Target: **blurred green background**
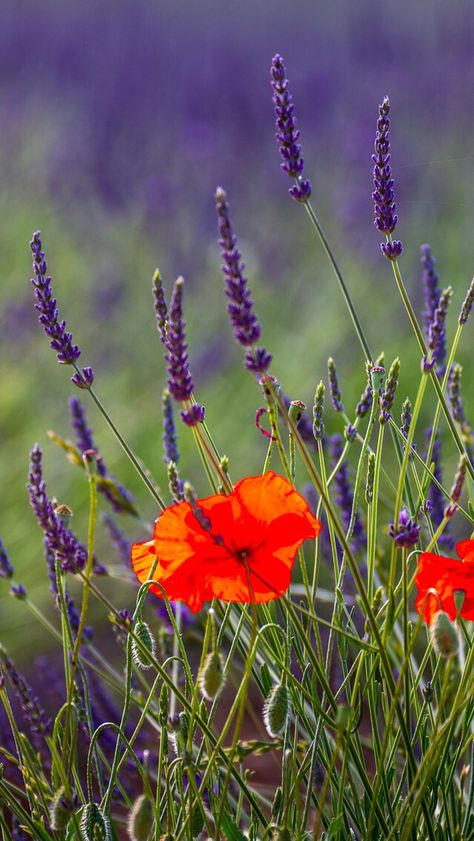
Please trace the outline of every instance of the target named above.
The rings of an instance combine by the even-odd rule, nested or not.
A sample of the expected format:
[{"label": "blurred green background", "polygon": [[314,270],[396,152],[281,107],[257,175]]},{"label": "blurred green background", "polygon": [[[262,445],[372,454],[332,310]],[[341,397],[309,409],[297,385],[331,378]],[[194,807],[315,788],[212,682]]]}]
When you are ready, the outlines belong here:
[{"label": "blurred green background", "polygon": [[[328,355],[336,360],[344,402],[350,414],[365,385],[363,359],[334,277],[302,207],[288,198],[289,179],[279,169],[269,78],[270,59],[278,50],[286,61],[314,205],[334,249],[374,352],[403,359],[396,413],[406,395],[414,397],[420,358],[373,224],[371,153],[379,101],[388,93],[392,104],[392,160],[399,216],[397,234],[406,244],[401,266],[418,313],[423,309],[419,245],[430,242],[443,284],[455,287],[449,337],[472,273],[474,25],[470,0],[417,4],[407,1],[376,4],[369,0],[332,4],[202,0],[198,3],[118,0],[84,0],[79,4],[24,0],[0,7],[0,107],[2,115],[0,213],[1,435],[0,485],[2,497],[0,533],[17,573],[33,599],[51,612],[39,529],[30,510],[25,489],[29,450],[36,440],[44,449],[48,492],[74,508],[76,533],[86,540],[87,483],[47,438],[48,428],[70,437],[67,399],[73,392],[68,369],[58,366],[34,315],[29,243],[33,230],[40,228],[60,310],[82,351],[81,363],[94,366],[97,391],[128,441],[167,492],[162,452],[161,392],[166,380],[162,349],[155,328],[151,294],[151,273],[159,265],[168,291],[178,273],[185,276],[189,348],[197,399],[206,405],[207,421],[235,479],[260,469],[267,443],[254,426],[255,411],[263,402],[228,327],[212,196],[217,185],[226,188],[262,330],[262,342],[273,354],[272,370],[290,396],[311,405],[316,383],[325,376]],[[152,520],[158,512],[92,404],[84,400],[97,442],[110,469],[133,491],[144,514]],[[32,619],[9,595],[7,582],[0,582],[0,638],[22,657],[31,653]],[[208,490],[193,448],[191,431],[181,430],[181,471],[203,496]],[[102,531],[97,552],[106,564],[114,555]],[[341,420],[328,407],[327,430],[342,432]],[[466,335],[457,361],[469,362],[472,344]],[[465,401],[472,414],[474,399],[466,367]],[[133,540],[142,536],[135,523],[124,524]],[[450,444],[446,463],[454,468],[455,454]]]}]

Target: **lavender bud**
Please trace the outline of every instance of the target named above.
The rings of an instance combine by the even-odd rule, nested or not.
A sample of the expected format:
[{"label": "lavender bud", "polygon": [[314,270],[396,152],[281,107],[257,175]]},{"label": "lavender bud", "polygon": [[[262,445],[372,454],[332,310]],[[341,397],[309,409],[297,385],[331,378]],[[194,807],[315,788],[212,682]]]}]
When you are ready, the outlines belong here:
[{"label": "lavender bud", "polygon": [[272,737],[276,737],[284,730],[290,714],[291,704],[289,691],[287,686],[279,682],[273,686],[265,702],[263,710],[263,720],[268,733]]},{"label": "lavender bud", "polygon": [[175,283],[171,299],[167,340],[167,346],[168,352],[166,356],[168,364],[168,384],[169,390],[175,400],[180,401],[190,400],[193,389],[193,384],[188,362],[187,346],[185,342],[185,322],[183,318],[183,295],[184,279],[180,276]]},{"label": "lavender bud", "polygon": [[395,396],[396,389],[398,385],[398,379],[400,367],[400,361],[398,357],[392,363],[386,382],[384,390],[381,399],[381,410],[379,419],[381,424],[386,424],[390,418],[390,411],[393,405]]},{"label": "lavender bud", "polygon": [[156,269],[152,280],[153,298],[156,317],[157,328],[160,335],[161,342],[167,347],[168,316],[168,312],[160,271]]},{"label": "lavender bud", "polygon": [[466,323],[474,302],[474,278],[471,283],[463,303],[459,317],[458,321],[460,325],[464,325]]},{"label": "lavender bud", "polygon": [[372,452],[370,452],[368,458],[367,470],[366,489],[366,498],[367,504],[371,504],[373,500],[373,492],[375,469],[375,454]]},{"label": "lavender bud", "polygon": [[313,408],[313,433],[314,437],[317,441],[322,439],[324,435],[323,410],[324,402],[325,386],[321,380],[316,389]]},{"label": "lavender bud", "polygon": [[444,372],[442,365],[445,359],[446,353],[446,328],[445,328],[447,312],[452,296],[452,288],[448,287],[441,293],[437,307],[435,311],[432,323],[430,325],[428,333],[428,347],[431,352],[431,358],[429,361],[425,358],[423,363],[425,368],[431,369],[435,363],[440,374]]},{"label": "lavender bud", "polygon": [[94,380],[94,372],[92,367],[83,367],[81,373],[76,372],[71,378],[71,382],[79,388],[89,390]]},{"label": "lavender bud", "polygon": [[282,160],[281,168],[291,177],[296,179],[297,183],[289,191],[290,195],[298,201],[306,202],[311,194],[311,184],[309,180],[302,178],[304,163],[301,153],[301,146],[298,142],[299,132],[296,128],[296,121],[294,115],[294,106],[292,102],[292,97],[288,90],[288,83],[284,61],[280,55],[276,54],[272,59],[271,72],[271,81],[273,93],[273,101],[276,120],[276,137],[279,147]]},{"label": "lavender bud", "polygon": [[18,584],[12,584],[10,590],[10,595],[18,600],[22,600],[26,598],[27,593],[25,587],[20,583]]},{"label": "lavender bud", "polygon": [[357,428],[351,424],[347,424],[344,429],[344,437],[349,443],[353,443],[357,436]]},{"label": "lavender bud", "polygon": [[463,368],[460,364],[455,363],[452,367],[449,375],[447,389],[448,397],[451,407],[451,413],[454,419],[462,425],[466,421],[463,404],[460,392],[461,380]]},{"label": "lavender bud", "polygon": [[328,370],[328,375],[330,398],[336,412],[344,412],[344,407],[341,400],[341,396],[338,384],[338,380],[334,361],[332,357],[330,357],[327,362]]},{"label": "lavender bud", "polygon": [[457,509],[457,504],[460,498],[466,477],[468,460],[466,455],[462,455],[460,458],[455,476],[453,485],[450,492],[450,504],[445,508],[444,515],[447,518],[453,517]]},{"label": "lavender bud", "polygon": [[166,463],[172,461],[177,464],[179,457],[178,445],[173,413],[173,408],[170,393],[166,388],[162,394],[162,409],[164,425],[163,438],[162,437],[164,454],[163,459]]},{"label": "lavender bud", "polygon": [[205,413],[205,408],[197,403],[193,403],[187,411],[181,411],[180,415],[182,420],[186,425],[191,426],[195,426],[199,423],[201,423],[204,421]]},{"label": "lavender bud", "polygon": [[420,261],[423,269],[422,278],[424,290],[425,308],[423,314],[426,336],[428,339],[430,327],[434,319],[434,315],[439,303],[440,291],[438,287],[439,279],[435,266],[436,262],[432,256],[430,247],[427,243],[420,247],[422,257]]},{"label": "lavender bud", "polygon": [[176,464],[172,461],[170,461],[167,466],[168,481],[171,494],[173,495],[173,502],[178,502],[184,500],[184,484],[182,480],[180,480]]},{"label": "lavender bud", "polygon": [[401,431],[405,439],[407,439],[409,432],[412,419],[412,405],[410,399],[406,398],[402,406],[400,431]]},{"label": "lavender bud", "polygon": [[[385,97],[379,108],[374,149],[372,160],[374,164],[373,176],[374,180],[374,191],[372,195],[374,203],[374,223],[377,229],[388,237],[395,230],[398,219],[396,212],[394,185],[391,173],[390,158],[389,116],[390,104],[388,97]],[[382,251],[389,259],[396,259],[402,253],[402,243],[397,242],[383,244]]]},{"label": "lavender bud", "polygon": [[36,301],[35,308],[39,313],[38,319],[50,341],[50,345],[57,355],[58,362],[62,364],[75,364],[80,356],[80,349],[73,343],[71,333],[66,330],[66,322],[59,320],[59,313],[56,300],[52,294],[52,278],[46,274],[48,269],[43,250],[39,230],[33,234],[30,246],[33,256],[33,268],[35,276],[32,280]]},{"label": "lavender bud", "polygon": [[407,510],[404,508],[400,511],[398,527],[396,530],[392,521],[389,527],[389,535],[399,547],[410,548],[414,546],[418,541],[421,528],[414,520],[412,520]]},{"label": "lavender bud", "polygon": [[370,382],[367,385],[365,390],[361,396],[360,400],[356,407],[356,415],[359,417],[364,417],[370,410],[372,406],[373,398],[373,393],[372,388]]},{"label": "lavender bud", "polygon": [[9,559],[8,555],[4,546],[0,539],[0,577],[7,578],[11,578],[14,573],[14,569]]}]

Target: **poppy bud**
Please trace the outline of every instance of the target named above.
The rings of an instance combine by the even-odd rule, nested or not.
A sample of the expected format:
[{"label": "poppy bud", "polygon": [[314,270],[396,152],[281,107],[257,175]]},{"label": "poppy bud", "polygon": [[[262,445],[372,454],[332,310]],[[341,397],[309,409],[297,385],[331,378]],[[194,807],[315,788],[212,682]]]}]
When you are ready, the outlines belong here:
[{"label": "poppy bud", "polygon": [[[153,636],[147,623],[139,621],[136,625],[134,630],[135,634],[143,645],[153,658],[155,654],[155,641]],[[136,665],[143,669],[147,669],[152,666],[144,656],[135,639],[132,639],[132,655]]]},{"label": "poppy bud", "polygon": [[288,720],[290,709],[290,695],[287,686],[280,683],[273,686],[265,702],[263,710],[263,717],[265,726],[270,736],[275,737],[282,732]]},{"label": "poppy bud", "polygon": [[55,831],[60,831],[66,828],[71,815],[71,806],[70,801],[65,798],[65,790],[63,785],[56,791],[50,806],[50,818],[51,828]]},{"label": "poppy bud", "polygon": [[223,686],[225,679],[223,668],[223,660],[221,656],[216,650],[207,655],[201,671],[198,678],[199,687],[202,694],[206,699],[211,701],[216,696]]},{"label": "poppy bud", "polygon": [[437,655],[446,659],[456,655],[459,648],[459,639],[457,631],[454,625],[450,620],[448,615],[443,611],[439,610],[436,614],[430,628],[430,638],[434,649]]},{"label": "poppy bud", "polygon": [[289,417],[295,424],[297,426],[307,406],[302,401],[298,400],[291,401],[288,409],[288,413]]},{"label": "poppy bud", "polygon": [[127,830],[131,841],[148,841],[152,832],[154,821],[154,815],[153,804],[147,795],[143,794],[135,800],[130,813],[127,824]]},{"label": "poppy bud", "polygon": [[112,841],[112,835],[110,822],[109,818],[105,816],[99,807],[94,802],[89,802],[83,809],[80,825],[80,830],[83,841]]}]

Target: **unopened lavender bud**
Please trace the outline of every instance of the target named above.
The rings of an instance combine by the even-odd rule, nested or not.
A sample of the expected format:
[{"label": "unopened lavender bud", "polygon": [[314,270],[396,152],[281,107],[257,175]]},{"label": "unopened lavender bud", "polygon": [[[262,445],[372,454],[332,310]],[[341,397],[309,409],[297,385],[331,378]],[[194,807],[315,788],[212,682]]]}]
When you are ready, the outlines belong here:
[{"label": "unopened lavender bud", "polygon": [[313,408],[313,435],[316,440],[322,440],[324,433],[323,410],[324,402],[325,386],[321,380],[316,389]]},{"label": "unopened lavender bud", "polygon": [[152,279],[152,286],[154,306],[156,318],[157,327],[162,343],[166,346],[168,323],[168,311],[161,276],[159,269],[156,269]]},{"label": "unopened lavender bud", "polygon": [[298,425],[301,419],[306,408],[305,403],[299,400],[291,401],[289,406],[288,411],[289,418],[293,421],[296,426]]},{"label": "unopened lavender bud", "polygon": [[168,720],[169,696],[169,691],[166,685],[164,683],[160,692],[159,705],[159,721],[162,727],[166,727]]},{"label": "unopened lavender bud", "polygon": [[143,794],[134,801],[127,822],[127,831],[131,841],[149,841],[153,830],[154,820],[154,807],[149,797]]},{"label": "unopened lavender bud", "polygon": [[[152,658],[155,656],[155,641],[153,636],[147,623],[143,621],[140,621],[136,623],[134,630],[135,635],[150,654]],[[151,664],[146,656],[143,652],[142,648],[134,638],[132,641],[132,654],[135,664],[143,669],[147,669],[151,667]]]},{"label": "unopened lavender bud", "polygon": [[359,417],[364,417],[369,411],[372,405],[373,399],[373,393],[370,382],[369,382],[366,387],[365,391],[361,396],[360,400],[356,407],[356,415]]},{"label": "unopened lavender bud", "polygon": [[177,437],[174,419],[173,407],[170,393],[166,388],[162,394],[163,433],[163,447],[164,453],[163,460],[167,463],[171,461],[177,464],[179,456]]},{"label": "unopened lavender bud", "polygon": [[452,297],[452,288],[448,287],[442,291],[439,300],[438,305],[434,313],[433,321],[430,325],[428,335],[428,347],[431,352],[430,360],[424,360],[424,366],[428,368],[435,363],[439,370],[445,360],[446,352],[446,320],[448,308]]},{"label": "unopened lavender bud", "polygon": [[183,490],[184,484],[182,480],[180,480],[178,470],[174,461],[170,461],[167,466],[167,470],[169,487],[175,501],[178,502],[184,500],[184,494]]},{"label": "unopened lavender bud", "polygon": [[430,638],[434,649],[437,655],[443,658],[447,659],[456,655],[459,649],[459,637],[455,626],[445,612],[440,610],[436,614],[430,626]]},{"label": "unopened lavender bud", "polygon": [[383,393],[381,397],[381,411],[379,420],[381,424],[386,424],[390,418],[390,411],[393,405],[395,397],[396,389],[398,385],[398,379],[400,368],[400,361],[398,356],[393,362],[390,368]]},{"label": "unopened lavender bud", "polygon": [[290,710],[290,694],[287,686],[279,682],[273,686],[265,702],[263,710],[263,717],[265,726],[270,736],[275,737],[279,735],[284,729],[289,718]]},{"label": "unopened lavender bud", "polygon": [[462,455],[459,461],[453,484],[450,493],[450,504],[444,509],[444,516],[448,518],[452,517],[455,513],[457,509],[457,504],[460,499],[466,476],[468,460],[466,455]]},{"label": "unopened lavender bud", "polygon": [[341,394],[339,388],[337,375],[334,361],[332,357],[330,357],[327,362],[329,387],[330,398],[334,408],[338,412],[344,412],[344,407],[341,398]]},{"label": "unopened lavender bud", "polygon": [[80,823],[80,831],[83,841],[112,841],[112,832],[109,818],[103,812],[95,803],[89,802],[84,807]]},{"label": "unopened lavender bud", "polygon": [[216,650],[208,654],[198,677],[198,685],[203,696],[208,700],[212,701],[223,687],[225,678],[224,673],[224,665],[222,657]]},{"label": "unopened lavender bud", "polygon": [[373,500],[374,474],[375,476],[375,454],[372,452],[370,452],[368,458],[367,470],[366,489],[366,498],[367,504],[371,504]]},{"label": "unopened lavender bud", "polygon": [[409,399],[407,397],[402,406],[400,431],[401,431],[405,439],[407,439],[409,432],[412,419],[412,405]]},{"label": "unopened lavender bud", "polygon": [[474,278],[470,285],[462,306],[458,320],[460,325],[464,325],[466,323],[474,302]]},{"label": "unopened lavender bud", "polygon": [[454,362],[449,375],[447,389],[447,393],[451,408],[451,413],[454,419],[461,424],[465,423],[466,420],[464,410],[460,389],[461,389],[461,380],[463,368],[460,364]]}]

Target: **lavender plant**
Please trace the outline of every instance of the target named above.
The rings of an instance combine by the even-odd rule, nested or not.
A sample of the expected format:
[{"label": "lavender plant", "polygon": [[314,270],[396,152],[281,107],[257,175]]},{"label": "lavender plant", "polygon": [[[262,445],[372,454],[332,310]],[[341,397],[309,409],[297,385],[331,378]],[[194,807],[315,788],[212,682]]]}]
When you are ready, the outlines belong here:
[{"label": "lavender plant", "polygon": [[[41,700],[4,647],[0,647],[0,691],[3,770],[0,776],[0,827],[3,839],[28,837],[47,841],[227,839],[405,841],[474,838],[474,637],[474,495],[471,429],[460,395],[460,368],[454,359],[472,308],[472,283],[449,343],[451,289],[439,292],[430,250],[423,245],[425,337],[398,267],[402,244],[392,238],[397,222],[390,151],[388,98],[379,107],[374,157],[374,218],[419,347],[419,385],[399,406],[399,357],[386,374],[381,357],[373,359],[345,281],[311,204],[284,62],[278,54],[270,67],[282,169],[296,181],[289,194],[304,205],[334,269],[362,349],[361,398],[352,411],[343,404],[334,359],[327,361],[332,417],[325,407],[323,381],[316,385],[311,418],[305,415],[305,404],[269,372],[273,357],[257,343],[261,335],[223,189],[216,190],[216,202],[228,313],[235,340],[246,349],[245,367],[259,376],[259,428],[269,440],[261,475],[234,482],[240,466],[221,452],[211,432],[215,421],[194,398],[185,328],[182,277],[175,282],[168,307],[160,274],[153,275],[153,301],[169,382],[162,398],[163,462],[158,479],[169,486],[164,495],[142,457],[135,454],[98,397],[91,367],[78,368],[79,350],[59,313],[39,234],[33,236],[34,291],[39,320],[61,365],[73,366],[73,382],[101,413],[151,496],[157,518],[154,528],[141,514],[142,505],[108,472],[81,402],[74,396],[69,405],[76,443],[51,435],[88,483],[89,519],[72,532],[70,507],[47,495],[41,447],[32,447],[28,477],[28,495],[42,535],[56,613],[42,610],[15,579],[15,561],[0,542],[0,575],[23,611],[42,624],[62,652],[60,704],[51,704],[51,691]],[[182,436],[194,440],[204,468],[195,488],[179,477],[188,469],[177,440]],[[134,544],[108,510],[98,520],[102,503],[148,538]],[[118,578],[130,587],[129,607],[120,607],[107,581]],[[91,599],[110,625],[93,638],[89,628]],[[431,415],[426,450],[419,440],[422,408]],[[316,517],[294,488],[309,481]],[[441,469],[445,451],[458,462],[450,490],[443,479],[454,472],[449,462]],[[459,536],[458,559],[444,556],[454,532]],[[308,526],[301,540],[292,533],[300,516]],[[183,405],[177,429],[171,398]],[[107,531],[108,543],[95,541],[102,522]],[[126,571],[129,555],[139,583]],[[75,602],[69,592],[80,583],[82,590]],[[302,546],[304,537],[316,537],[315,544]],[[260,422],[268,415],[269,431]]]}]

